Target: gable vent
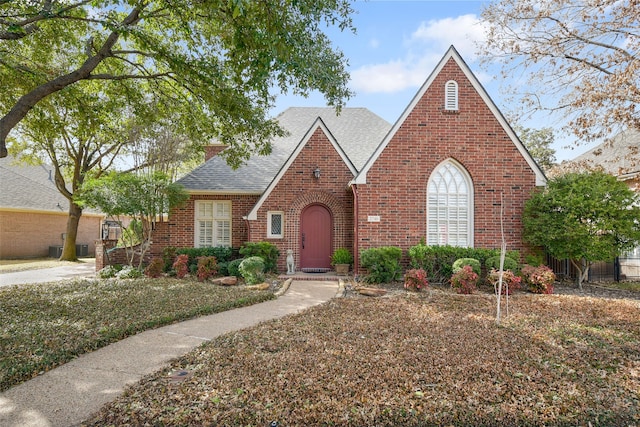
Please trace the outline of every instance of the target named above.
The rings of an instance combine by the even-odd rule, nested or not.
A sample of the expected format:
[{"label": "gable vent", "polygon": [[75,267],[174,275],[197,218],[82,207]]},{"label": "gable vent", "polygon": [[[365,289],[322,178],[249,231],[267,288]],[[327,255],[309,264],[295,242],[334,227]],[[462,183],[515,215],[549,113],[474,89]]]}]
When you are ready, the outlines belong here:
[{"label": "gable vent", "polygon": [[456,81],[451,80],[446,83],[445,88],[445,110],[450,111],[458,111],[458,86]]}]

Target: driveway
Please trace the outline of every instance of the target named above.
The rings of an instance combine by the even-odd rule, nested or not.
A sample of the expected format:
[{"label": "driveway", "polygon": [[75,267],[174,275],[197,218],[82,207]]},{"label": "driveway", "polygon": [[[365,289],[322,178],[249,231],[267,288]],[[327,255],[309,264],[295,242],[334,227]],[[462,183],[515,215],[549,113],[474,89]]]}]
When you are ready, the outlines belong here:
[{"label": "driveway", "polygon": [[50,282],[81,277],[95,277],[95,259],[90,261],[57,267],[6,273],[0,273],[0,286],[4,286],[24,284]]}]

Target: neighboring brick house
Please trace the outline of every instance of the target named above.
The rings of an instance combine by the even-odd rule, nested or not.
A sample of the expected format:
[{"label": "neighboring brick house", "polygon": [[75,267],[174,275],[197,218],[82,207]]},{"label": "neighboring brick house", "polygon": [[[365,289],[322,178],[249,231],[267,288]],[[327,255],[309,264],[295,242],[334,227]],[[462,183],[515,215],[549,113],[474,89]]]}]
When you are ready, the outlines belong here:
[{"label": "neighboring brick house", "polygon": [[[26,165],[17,163],[12,156],[0,159],[0,259],[31,258],[53,256],[59,256],[66,232],[69,204],[67,199],[59,193],[55,185],[53,168],[48,165]],[[95,241],[100,238],[100,225],[105,215],[85,210],[80,220],[76,242],[79,256],[92,256],[95,252]]]},{"label": "neighboring brick house", "polygon": [[164,246],[189,247],[216,245],[240,246],[245,241],[270,241],[280,248],[279,269],[284,272],[286,251],[293,250],[297,270],[321,270],[330,268],[330,254],[338,247],[348,247],[357,256],[362,249],[393,245],[405,250],[425,239],[426,243],[495,248],[501,244],[501,204],[505,235],[509,249],[523,250],[521,216],[525,201],[534,187],[544,185],[545,177],[488,95],[455,49],[451,47],[395,124],[391,125],[364,108],[345,108],[338,117],[329,108],[290,108],[276,118],[290,135],[273,141],[273,153],[267,157],[253,157],[241,168],[233,170],[215,153],[224,147],[212,147],[211,158],[179,181],[192,194],[187,204],[171,213],[169,220],[156,230],[153,252],[158,254]]}]

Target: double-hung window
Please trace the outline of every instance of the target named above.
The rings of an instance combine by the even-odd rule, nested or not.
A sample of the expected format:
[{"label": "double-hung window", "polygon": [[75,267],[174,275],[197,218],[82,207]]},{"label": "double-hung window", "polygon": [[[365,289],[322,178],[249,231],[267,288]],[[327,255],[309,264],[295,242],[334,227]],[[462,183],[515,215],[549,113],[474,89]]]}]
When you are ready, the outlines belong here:
[{"label": "double-hung window", "polygon": [[195,247],[231,246],[231,225],[232,221],[231,214],[231,201],[216,201],[200,200],[195,202]]},{"label": "double-hung window", "polygon": [[427,245],[447,245],[465,247],[473,247],[473,187],[470,177],[463,167],[453,161],[449,160],[442,163],[434,170],[429,180],[427,190]]}]

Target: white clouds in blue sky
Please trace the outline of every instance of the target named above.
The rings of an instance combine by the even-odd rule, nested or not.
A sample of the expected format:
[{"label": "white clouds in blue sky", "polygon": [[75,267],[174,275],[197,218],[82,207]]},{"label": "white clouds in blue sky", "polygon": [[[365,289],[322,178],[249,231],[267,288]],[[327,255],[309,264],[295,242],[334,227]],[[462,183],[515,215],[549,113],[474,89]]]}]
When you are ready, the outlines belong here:
[{"label": "white clouds in blue sky", "polygon": [[[428,0],[402,1],[385,0],[361,1],[354,2],[356,13],[352,18],[358,33],[343,32],[331,27],[326,31],[337,48],[343,51],[349,62],[349,71],[351,75],[350,87],[357,94],[347,102],[347,107],[365,107],[392,123],[398,119],[413,97],[450,46],[454,45],[501,111],[506,114],[516,107],[502,89],[514,84],[523,76],[513,76],[512,80],[506,80],[500,76],[500,68],[486,70],[479,65],[476,45],[484,40],[485,32],[479,18],[482,8],[483,1]],[[274,115],[291,106],[323,106],[327,104],[320,94],[314,93],[308,99],[289,95],[278,97]],[[558,160],[575,157],[578,153],[570,151],[560,152],[565,142],[558,141],[556,149]],[[550,126],[548,119],[539,119],[523,124],[535,128]]]}]

